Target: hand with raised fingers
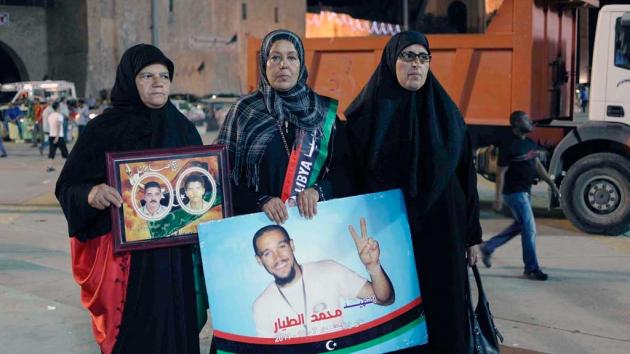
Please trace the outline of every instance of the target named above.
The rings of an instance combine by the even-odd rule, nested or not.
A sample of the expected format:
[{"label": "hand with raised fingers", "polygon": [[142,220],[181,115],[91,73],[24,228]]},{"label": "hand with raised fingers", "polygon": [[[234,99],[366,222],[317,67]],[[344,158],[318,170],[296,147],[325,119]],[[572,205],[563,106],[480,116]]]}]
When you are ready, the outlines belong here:
[{"label": "hand with raised fingers", "polygon": [[361,260],[369,272],[374,271],[376,268],[380,268],[380,246],[376,240],[368,236],[365,218],[362,217],[360,220],[361,236],[359,236],[353,226],[349,225],[348,229],[355,243]]}]

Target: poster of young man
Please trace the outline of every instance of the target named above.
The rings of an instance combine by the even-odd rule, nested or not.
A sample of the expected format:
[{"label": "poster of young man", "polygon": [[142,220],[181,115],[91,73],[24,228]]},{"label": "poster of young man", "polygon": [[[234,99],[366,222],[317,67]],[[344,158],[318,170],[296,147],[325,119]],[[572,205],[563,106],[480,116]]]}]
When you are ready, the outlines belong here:
[{"label": "poster of young man", "polygon": [[214,342],[218,351],[224,353],[272,352],[277,353],[316,353],[342,350],[346,352],[381,353],[426,343],[427,336],[408,223],[401,192],[397,190],[323,202],[318,205],[318,214],[312,221],[300,217],[297,208],[289,208],[289,220],[283,225],[272,224],[262,212],[199,224],[198,230],[207,290],[213,319]]}]

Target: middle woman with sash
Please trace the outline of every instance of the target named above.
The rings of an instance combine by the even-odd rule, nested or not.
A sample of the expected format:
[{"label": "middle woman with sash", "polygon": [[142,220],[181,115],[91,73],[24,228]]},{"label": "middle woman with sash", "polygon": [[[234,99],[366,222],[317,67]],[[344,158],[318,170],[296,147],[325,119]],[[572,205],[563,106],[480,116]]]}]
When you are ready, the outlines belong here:
[{"label": "middle woman with sash", "polygon": [[351,182],[348,156],[349,152],[344,126],[337,116],[337,101],[317,94],[307,86],[307,72],[302,41],[295,33],[285,30],[276,30],[266,36],[261,44],[259,67],[260,80],[258,90],[241,98],[229,111],[216,143],[227,145],[232,175],[232,197],[234,212],[238,215],[262,211],[273,221],[282,225],[288,218],[287,206],[297,205],[301,216],[311,219],[317,212],[317,201],[351,195]]}]

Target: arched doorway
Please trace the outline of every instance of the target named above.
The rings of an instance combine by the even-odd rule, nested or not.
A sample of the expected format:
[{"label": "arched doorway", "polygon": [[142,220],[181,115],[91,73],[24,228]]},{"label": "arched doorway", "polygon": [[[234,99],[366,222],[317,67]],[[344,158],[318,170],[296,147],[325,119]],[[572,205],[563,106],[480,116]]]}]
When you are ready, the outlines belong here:
[{"label": "arched doorway", "polygon": [[25,67],[22,61],[14,50],[3,42],[0,42],[0,83],[6,83],[22,81],[28,81],[28,75]]}]

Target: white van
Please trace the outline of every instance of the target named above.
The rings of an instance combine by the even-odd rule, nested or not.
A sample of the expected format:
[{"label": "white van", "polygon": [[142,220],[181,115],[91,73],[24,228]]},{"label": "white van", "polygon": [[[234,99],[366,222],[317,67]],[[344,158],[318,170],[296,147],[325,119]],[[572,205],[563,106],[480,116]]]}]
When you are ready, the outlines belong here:
[{"label": "white van", "polygon": [[[0,119],[2,122],[0,129],[0,140],[10,135],[14,140],[17,133],[14,134],[10,133],[10,126],[3,121],[6,119],[4,116],[11,103],[17,102],[24,114],[27,114],[29,109],[27,102],[33,102],[37,97],[41,102],[45,102],[50,99],[55,100],[65,98],[72,99],[76,99],[76,91],[74,83],[66,81],[30,81],[0,84]],[[30,133],[33,128],[33,123],[26,120],[21,120],[20,123],[23,136],[26,139],[31,139]]]},{"label": "white van", "polygon": [[52,81],[32,81],[9,83],[0,85],[0,109],[5,109],[9,104],[23,99],[27,99],[31,101],[35,98],[39,98],[41,102],[45,102],[48,98],[59,99],[66,97],[72,99],[76,99],[76,91],[74,83],[66,81]]}]

